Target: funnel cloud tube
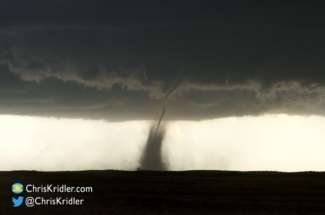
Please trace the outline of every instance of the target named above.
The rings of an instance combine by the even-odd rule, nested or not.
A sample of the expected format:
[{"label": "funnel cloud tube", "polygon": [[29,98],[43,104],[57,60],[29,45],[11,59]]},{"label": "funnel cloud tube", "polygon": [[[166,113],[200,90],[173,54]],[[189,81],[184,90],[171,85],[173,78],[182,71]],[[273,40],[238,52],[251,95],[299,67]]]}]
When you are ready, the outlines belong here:
[{"label": "funnel cloud tube", "polygon": [[164,97],[163,102],[162,108],[162,112],[157,125],[156,132],[157,133],[159,129],[160,125],[164,115],[165,115],[165,110],[168,97],[172,94],[177,87],[182,84],[182,82],[186,80],[190,73],[188,73],[180,72],[175,79],[167,91]]},{"label": "funnel cloud tube", "polygon": [[188,73],[180,72],[175,79],[167,91],[163,100],[163,106],[161,115],[158,122],[156,130],[154,132],[154,126],[151,127],[145,148],[143,155],[141,159],[141,169],[148,170],[155,170],[162,171],[167,169],[166,164],[163,162],[161,150],[162,148],[162,143],[165,131],[164,129],[160,131],[159,130],[160,125],[165,113],[165,109],[167,101],[168,98],[173,91],[188,77],[190,73]]}]

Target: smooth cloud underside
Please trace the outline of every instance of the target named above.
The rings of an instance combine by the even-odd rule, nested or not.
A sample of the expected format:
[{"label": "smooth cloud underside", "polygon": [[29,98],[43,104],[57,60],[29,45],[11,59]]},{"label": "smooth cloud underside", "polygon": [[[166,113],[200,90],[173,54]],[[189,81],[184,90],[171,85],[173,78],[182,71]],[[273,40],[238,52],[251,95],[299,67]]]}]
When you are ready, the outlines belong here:
[{"label": "smooth cloud underside", "polygon": [[[282,3],[253,5],[243,4],[237,1],[232,5],[220,1],[211,6],[208,2],[188,1],[186,5],[178,3],[137,4],[128,6],[126,1],[117,3],[101,1],[90,3],[83,1],[75,5],[70,1],[60,1],[45,4],[40,1],[26,1],[30,6],[9,1],[1,4],[3,26],[0,31],[0,109],[2,114],[13,114],[47,116],[92,118],[112,120],[157,119],[164,95],[179,73],[189,74],[187,78],[168,99],[166,119],[173,120],[177,119],[196,120],[230,116],[258,115],[266,113],[310,114],[324,115],[325,82],[324,14],[316,6]],[[71,11],[72,6],[78,7]]]}]

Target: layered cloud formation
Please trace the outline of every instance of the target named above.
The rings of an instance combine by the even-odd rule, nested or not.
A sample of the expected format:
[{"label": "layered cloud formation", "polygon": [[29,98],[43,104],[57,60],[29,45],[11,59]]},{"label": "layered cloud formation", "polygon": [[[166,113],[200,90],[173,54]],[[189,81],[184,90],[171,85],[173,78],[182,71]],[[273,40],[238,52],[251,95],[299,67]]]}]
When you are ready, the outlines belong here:
[{"label": "layered cloud formation", "polygon": [[102,119],[113,121],[144,119],[157,119],[160,113],[162,100],[169,87],[181,71],[190,74],[186,81],[179,86],[169,98],[166,119],[173,120],[198,120],[230,116],[258,115],[267,113],[312,114],[325,115],[325,77],[324,14],[316,4],[305,5],[298,2],[281,2],[244,4],[239,1],[220,1],[213,3],[202,1],[139,3],[124,1],[91,1],[59,1],[43,3],[43,1],[25,1],[19,4],[15,1],[1,2],[0,12],[2,23],[0,34],[0,114],[9,114]]}]

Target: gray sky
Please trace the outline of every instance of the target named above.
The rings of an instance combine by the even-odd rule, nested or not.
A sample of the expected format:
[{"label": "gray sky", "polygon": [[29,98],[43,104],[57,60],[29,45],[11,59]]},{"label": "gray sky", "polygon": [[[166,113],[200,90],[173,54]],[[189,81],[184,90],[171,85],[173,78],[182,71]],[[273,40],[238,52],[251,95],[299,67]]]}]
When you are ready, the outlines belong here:
[{"label": "gray sky", "polygon": [[323,40],[325,23],[323,9],[316,3],[306,3],[306,1],[273,1],[268,3],[235,1],[170,1],[157,2],[109,1],[26,1],[22,2],[15,1],[1,1],[1,26],[0,34],[1,58],[0,101],[1,113],[6,114],[73,117],[114,120],[120,121],[134,119],[156,119],[164,94],[179,72],[191,73],[186,81],[169,99],[167,119],[198,120],[229,116],[253,115],[272,112],[324,115],[324,65],[325,45]]},{"label": "gray sky", "polygon": [[[266,114],[281,114],[324,117],[325,111],[325,42],[325,16],[320,1],[272,1],[268,2],[256,1],[89,1],[82,0],[78,1],[36,1],[0,0],[0,114],[7,116],[30,116],[46,118],[51,117],[66,119],[102,120],[102,122],[147,122],[140,127],[149,132],[149,120],[157,120],[160,115],[163,98],[173,82],[177,84],[168,99],[164,120],[188,122],[244,116],[262,116]],[[139,142],[147,138],[139,136]]]}]

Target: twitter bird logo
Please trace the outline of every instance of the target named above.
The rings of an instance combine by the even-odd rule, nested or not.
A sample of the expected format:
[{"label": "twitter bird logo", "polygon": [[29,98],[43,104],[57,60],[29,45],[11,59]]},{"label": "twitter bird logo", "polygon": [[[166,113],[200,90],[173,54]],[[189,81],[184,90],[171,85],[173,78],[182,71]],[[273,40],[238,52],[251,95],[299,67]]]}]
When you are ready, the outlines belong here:
[{"label": "twitter bird logo", "polygon": [[19,196],[17,199],[13,197],[12,196],[13,207],[19,207],[23,202],[24,197],[23,196]]}]

